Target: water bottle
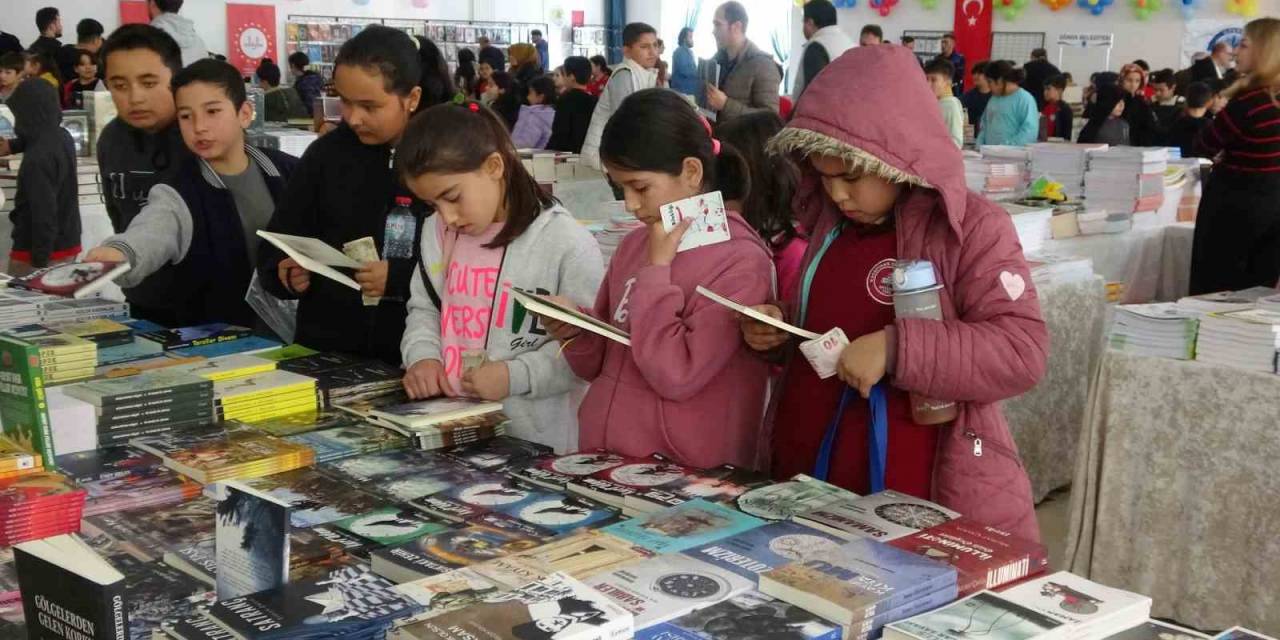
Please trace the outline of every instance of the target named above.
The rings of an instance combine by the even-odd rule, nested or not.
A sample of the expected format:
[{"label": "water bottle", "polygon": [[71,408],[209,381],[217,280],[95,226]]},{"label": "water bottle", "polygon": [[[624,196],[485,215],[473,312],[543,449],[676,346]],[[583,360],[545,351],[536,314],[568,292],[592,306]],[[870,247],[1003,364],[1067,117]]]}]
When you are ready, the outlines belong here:
[{"label": "water bottle", "polygon": [[[939,321],[943,319],[940,303],[940,292],[942,285],[938,283],[932,263],[924,260],[898,261],[893,272],[895,315],[900,318],[922,318]],[[931,399],[912,393],[910,399],[913,420],[918,424],[925,425],[943,424],[955,420],[958,410],[955,402]]]},{"label": "water bottle", "polygon": [[383,252],[384,258],[398,258],[409,259],[413,257],[414,244],[417,221],[410,207],[412,202],[411,198],[399,195],[395,200],[395,206],[387,215],[384,230],[384,239]]}]

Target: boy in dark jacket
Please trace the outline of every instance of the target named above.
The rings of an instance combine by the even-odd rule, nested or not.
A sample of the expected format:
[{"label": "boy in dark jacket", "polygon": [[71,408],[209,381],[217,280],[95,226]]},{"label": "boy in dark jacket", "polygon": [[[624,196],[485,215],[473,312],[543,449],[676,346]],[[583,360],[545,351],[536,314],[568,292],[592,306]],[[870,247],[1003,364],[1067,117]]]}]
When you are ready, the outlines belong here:
[{"label": "boy in dark jacket", "polygon": [[204,58],[181,70],[172,83],[182,136],[194,156],[187,158],[174,176],[151,188],[147,203],[122,233],[115,234],[87,255],[91,259],[112,261],[127,260],[133,268],[117,281],[125,287],[136,286],[158,276],[173,282],[164,310],[179,327],[222,321],[252,327],[257,318],[244,299],[252,275],[260,239],[255,233],[266,226],[298,160],[284,153],[247,146],[244,131],[254,119],[239,72],[228,63]]},{"label": "boy in dark jacket", "polygon": [[546,147],[549,150],[580,153],[586,136],[597,101],[596,97],[590,95],[584,89],[591,76],[591,63],[587,58],[580,56],[572,56],[565,59],[563,76],[564,90],[556,104],[551,136]]},{"label": "boy in dark jacket", "polygon": [[1168,131],[1166,143],[1170,146],[1179,147],[1184,158],[1197,157],[1195,142],[1202,130],[1211,124],[1212,118],[1208,113],[1210,105],[1215,96],[1213,88],[1205,82],[1193,82],[1187,88],[1186,106],[1180,117],[1173,122]]},{"label": "boy in dark jacket", "polygon": [[264,58],[260,63],[256,71],[260,87],[265,91],[265,120],[272,122],[285,122],[294,118],[304,118],[309,115],[305,108],[299,95],[293,87],[281,86],[281,70],[272,60]]},{"label": "boy in dark jacket", "polygon": [[1044,81],[1041,115],[1041,141],[1050,138],[1058,138],[1068,141],[1072,140],[1073,115],[1071,106],[1061,99],[1067,86],[1067,80],[1064,75],[1059,74]]},{"label": "boy in dark jacket", "polygon": [[15,131],[24,141],[24,156],[19,169],[15,206],[10,216],[13,227],[9,269],[11,275],[20,276],[55,263],[71,261],[79,254],[81,229],[78,200],[74,143],[70,135],[60,127],[61,113],[57,89],[43,80],[35,78],[20,83],[7,102],[15,117]]},{"label": "boy in dark jacket", "polygon": [[312,116],[314,100],[323,95],[324,81],[317,73],[306,68],[312,63],[306,53],[298,51],[289,56],[288,61],[292,73],[294,77],[293,86],[301,99],[308,116]]}]

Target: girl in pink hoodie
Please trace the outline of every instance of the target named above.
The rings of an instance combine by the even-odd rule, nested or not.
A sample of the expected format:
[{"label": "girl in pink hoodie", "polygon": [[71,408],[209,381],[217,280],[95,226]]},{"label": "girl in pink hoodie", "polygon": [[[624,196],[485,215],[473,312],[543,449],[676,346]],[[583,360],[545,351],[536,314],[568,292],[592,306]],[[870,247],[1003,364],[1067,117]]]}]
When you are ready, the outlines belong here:
[{"label": "girl in pink hoodie", "polygon": [[592,383],[579,412],[579,446],[584,449],[601,447],[627,455],[645,456],[657,452],[690,466],[707,467],[723,464],[752,465],[757,454],[766,393],[768,366],[742,344],[734,312],[694,292],[698,284],[745,304],[760,304],[773,297],[773,269],[769,250],[738,212],[727,211],[731,240],[676,253],[689,220],[667,233],[658,214],[662,205],[727,187],[746,176],[746,167],[735,151],[712,138],[709,126],[683,98],[668,90],[654,89],[633,93],[611,117],[602,135],[601,158],[612,180],[622,187],[627,209],[648,226],[626,236],[611,261],[591,315],[630,333],[631,347],[549,320],[546,327],[565,344],[563,353],[576,375]]},{"label": "girl in pink hoodie", "polygon": [[[821,381],[804,359],[793,360],[777,394],[772,463],[776,478],[815,469],[819,451],[830,452],[829,480],[859,492],[869,491],[871,468],[868,440],[869,404],[862,400],[884,378],[888,431],[884,486],[932,500],[982,522],[1035,541],[1039,538],[1029,483],[998,402],[1029,390],[1042,376],[1049,344],[1035,289],[1008,213],[966,188],[962,157],[950,138],[914,56],[903,47],[886,45],[854,49],[834,62],[807,89],[789,126],[771,141],[771,150],[796,157],[804,173],[794,204],[797,217],[813,229],[798,294],[782,306],[764,305],[758,309],[820,333],[839,325],[852,342],[841,352],[837,376]],[[941,320],[894,317],[892,276],[895,259],[931,261],[940,283]],[[913,422],[908,393],[958,404],[956,420],[936,427]],[[768,352],[790,341],[764,324],[743,322],[743,334],[752,348]]]}]

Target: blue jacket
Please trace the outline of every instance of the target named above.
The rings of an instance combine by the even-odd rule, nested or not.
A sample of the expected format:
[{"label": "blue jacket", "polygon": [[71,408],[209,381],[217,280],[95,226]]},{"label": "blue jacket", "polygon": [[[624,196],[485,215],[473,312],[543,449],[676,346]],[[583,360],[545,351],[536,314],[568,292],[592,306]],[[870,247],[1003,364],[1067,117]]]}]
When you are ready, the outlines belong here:
[{"label": "blue jacket", "polygon": [[698,67],[696,59],[691,49],[687,47],[682,46],[677,48],[673,54],[672,74],[670,80],[670,88],[680,93],[697,96],[701,94],[701,80],[698,74]]}]

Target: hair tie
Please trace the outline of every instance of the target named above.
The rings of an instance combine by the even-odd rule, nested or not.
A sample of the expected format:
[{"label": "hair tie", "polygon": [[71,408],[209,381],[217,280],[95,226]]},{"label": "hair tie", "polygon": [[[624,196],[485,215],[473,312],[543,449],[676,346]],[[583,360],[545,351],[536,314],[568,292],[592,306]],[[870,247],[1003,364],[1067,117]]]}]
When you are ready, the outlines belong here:
[{"label": "hair tie", "polygon": [[712,127],[708,119],[699,113],[699,117],[712,143],[713,155],[719,156],[721,152],[721,143],[718,139],[714,137]]},{"label": "hair tie", "polygon": [[480,107],[478,103],[472,101],[467,104],[467,108],[471,111],[475,113],[479,113]]}]

